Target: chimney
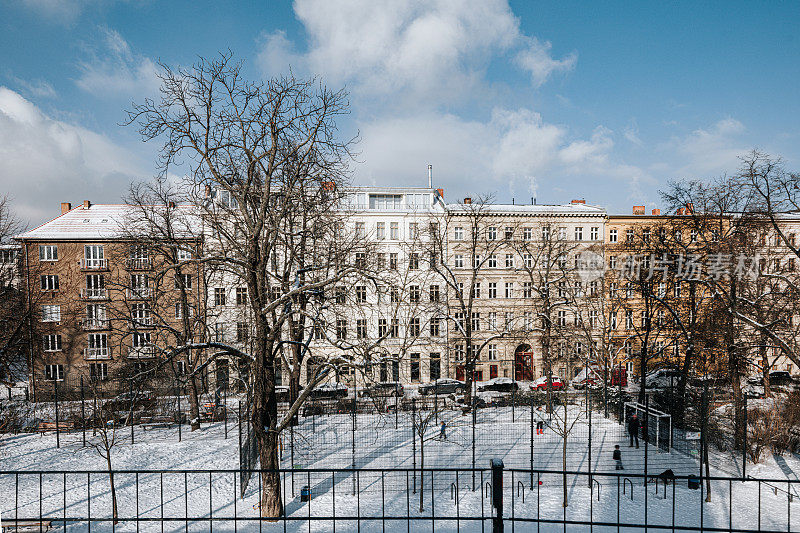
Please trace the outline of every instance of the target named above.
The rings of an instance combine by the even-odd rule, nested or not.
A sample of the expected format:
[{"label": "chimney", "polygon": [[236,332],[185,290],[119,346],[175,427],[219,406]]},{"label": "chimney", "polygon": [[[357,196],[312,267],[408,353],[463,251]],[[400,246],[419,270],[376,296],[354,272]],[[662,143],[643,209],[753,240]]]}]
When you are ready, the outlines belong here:
[{"label": "chimney", "polygon": [[444,194],[443,189],[439,188],[441,189],[436,189],[437,192],[439,197],[443,199],[444,198]]},{"label": "chimney", "polygon": [[463,203],[466,204],[471,204],[471,198],[469,197],[465,197]]},{"label": "chimney", "polygon": [[531,203],[532,205],[536,205],[536,199],[535,197],[531,197]]},{"label": "chimney", "polygon": [[645,206],[633,206],[633,215],[645,215],[646,209],[645,211]]},{"label": "chimney", "polygon": [[430,163],[428,166],[428,188],[432,188],[432,166]]},{"label": "chimney", "polygon": [[684,215],[685,213],[685,208],[679,208],[676,210],[676,214],[679,215]]},{"label": "chimney", "polygon": [[579,199],[581,200],[575,199],[574,198],[571,202],[571,204],[586,204],[585,199]]},{"label": "chimney", "polygon": [[655,216],[660,216],[661,212],[660,209],[652,209],[652,215]]},{"label": "chimney", "polygon": [[212,189],[210,185],[205,185],[205,195],[206,197],[210,197],[211,195]]},{"label": "chimney", "polygon": [[91,206],[91,202],[88,200],[84,200],[83,203],[83,209],[89,209]]},{"label": "chimney", "polygon": [[61,213],[62,215],[66,213],[72,209],[71,203],[67,202],[62,202],[61,205]]},{"label": "chimney", "polygon": [[693,214],[693,203],[687,203],[686,206],[685,214],[688,215]]},{"label": "chimney", "polygon": [[330,191],[336,190],[335,189],[335,183],[332,181],[324,181],[323,183],[322,181],[322,186],[323,190]]},{"label": "chimney", "polygon": [[169,201],[168,203],[168,207],[172,209],[173,209],[177,206],[176,205],[174,201]]}]

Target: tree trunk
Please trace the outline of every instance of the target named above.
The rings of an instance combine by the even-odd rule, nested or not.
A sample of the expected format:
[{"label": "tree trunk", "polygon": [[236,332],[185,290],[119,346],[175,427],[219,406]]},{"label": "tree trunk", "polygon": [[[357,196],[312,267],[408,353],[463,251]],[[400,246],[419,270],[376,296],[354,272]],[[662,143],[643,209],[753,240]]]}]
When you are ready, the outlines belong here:
[{"label": "tree trunk", "polygon": [[765,335],[762,334],[759,349],[759,353],[761,362],[764,393],[765,398],[771,397],[771,389],[769,377],[769,371],[768,352],[766,344],[767,340]]},{"label": "tree trunk", "polygon": [[189,387],[188,391],[189,395],[190,411],[191,431],[199,430],[201,428],[200,423],[199,400],[199,396],[196,378],[195,375],[191,375],[189,379]]},{"label": "tree trunk", "polygon": [[111,457],[111,453],[110,449],[106,449],[106,454],[107,466],[109,475],[110,487],[112,502],[112,513],[113,523],[115,526],[118,522],[118,509],[114,476],[114,472],[112,466]]},{"label": "tree trunk", "polygon": [[[262,472],[261,517],[277,519],[283,515],[283,509],[281,493],[279,451],[279,436],[277,432],[278,423],[277,400],[274,389],[274,383],[275,373],[272,359],[261,355],[260,360],[263,366],[257,372],[253,390],[254,398],[253,419],[254,431],[258,445],[260,465]],[[271,354],[269,343],[264,343],[262,354]]]}]

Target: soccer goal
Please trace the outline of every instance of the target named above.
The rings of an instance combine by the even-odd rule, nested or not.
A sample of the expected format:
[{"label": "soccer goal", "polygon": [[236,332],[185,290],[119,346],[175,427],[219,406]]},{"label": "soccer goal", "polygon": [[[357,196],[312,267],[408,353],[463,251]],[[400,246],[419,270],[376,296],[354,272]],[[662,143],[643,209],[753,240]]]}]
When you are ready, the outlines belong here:
[{"label": "soccer goal", "polygon": [[[641,421],[647,420],[648,426],[652,424],[653,419],[655,423],[656,445],[660,451],[662,449],[661,430],[663,424],[665,427],[665,436],[666,451],[671,454],[672,442],[672,426],[671,415],[640,403],[636,402],[624,402],[624,421],[628,421],[628,411],[631,410],[631,416],[635,413]],[[650,434],[650,426],[648,427],[645,438],[648,438]]]}]

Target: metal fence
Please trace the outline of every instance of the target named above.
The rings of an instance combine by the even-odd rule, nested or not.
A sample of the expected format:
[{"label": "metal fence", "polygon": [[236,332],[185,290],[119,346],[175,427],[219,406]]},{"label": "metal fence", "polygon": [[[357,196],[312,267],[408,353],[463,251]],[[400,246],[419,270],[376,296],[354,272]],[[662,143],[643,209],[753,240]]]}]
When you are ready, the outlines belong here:
[{"label": "metal fence", "polygon": [[[499,463],[479,469],[436,468],[432,469],[306,469],[280,470],[284,514],[278,517],[259,517],[260,470],[251,471],[256,482],[242,494],[237,483],[241,470],[118,470],[113,472],[118,513],[114,521],[109,475],[106,471],[0,471],[0,488],[6,496],[0,504],[4,526],[23,523],[57,527],[63,531],[122,530],[151,531],[311,531],[313,527],[327,530],[404,531],[496,531],[505,528],[510,531],[618,531],[625,528],[683,531],[798,531],[797,500],[791,496],[800,481],[687,476],[663,477],[629,473],[600,473],[505,468]],[[290,497],[286,486],[291,475],[302,478],[303,489],[298,497]],[[706,485],[712,486],[713,498],[707,500]],[[768,488],[769,484],[786,488],[779,492]],[[471,477],[480,479],[473,489]]]}]

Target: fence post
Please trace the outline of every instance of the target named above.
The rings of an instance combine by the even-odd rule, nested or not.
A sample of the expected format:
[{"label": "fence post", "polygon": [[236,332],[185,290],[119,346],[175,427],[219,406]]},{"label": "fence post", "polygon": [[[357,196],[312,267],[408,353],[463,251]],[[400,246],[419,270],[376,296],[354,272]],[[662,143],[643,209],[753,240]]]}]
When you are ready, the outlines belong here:
[{"label": "fence post", "polygon": [[[648,465],[648,455],[649,433],[649,396],[645,393],[645,415],[644,426],[645,430],[644,435],[644,480],[645,488],[647,483]],[[644,383],[641,384],[644,386]],[[646,507],[645,510],[646,513]]]},{"label": "fence post", "polygon": [[608,418],[608,361],[604,359],[604,412],[605,418]]},{"label": "fence post", "polygon": [[743,394],[744,419],[743,423],[744,425],[742,433],[743,438],[742,445],[742,476],[743,482],[746,478],[747,448],[748,415],[747,414],[747,394]]},{"label": "fence post", "polygon": [[353,495],[356,495],[357,488],[356,471],[355,473],[356,463],[356,432],[357,410],[357,385],[354,389],[352,416],[352,432],[351,437],[352,441],[351,458],[351,464],[353,471]]},{"label": "fence post", "polygon": [[501,533],[504,531],[503,516],[503,473],[504,465],[502,459],[491,459],[492,483],[492,505],[495,510],[492,526],[493,533]]},{"label": "fence post", "polygon": [[224,418],[224,437],[227,441],[228,435],[228,421],[227,398],[227,393],[228,387],[226,382],[224,390],[223,408]]},{"label": "fence post", "polygon": [[131,429],[131,444],[135,444],[134,435],[134,427],[133,414],[135,405],[134,398],[132,390],[133,387],[132,378],[129,382],[129,393],[131,405],[130,411],[129,422]]},{"label": "fence post", "polygon": [[182,440],[182,421],[181,398],[181,394],[182,392],[180,382],[177,387],[177,418],[178,430],[179,442],[183,441]]},{"label": "fence post", "polygon": [[412,485],[413,489],[412,493],[416,494],[416,410],[415,399],[412,398],[412,469],[413,483]]},{"label": "fence post", "polygon": [[532,395],[530,403],[530,485],[532,491],[534,486],[533,481],[534,453],[534,398]]},{"label": "fence post", "polygon": [[473,492],[475,489],[475,479],[476,457],[476,419],[477,399],[473,394],[472,401],[472,453],[473,485]]},{"label": "fence post", "polygon": [[86,431],[85,408],[85,399],[84,386],[83,375],[81,375],[80,385],[81,389],[81,414],[82,436],[82,444],[84,448],[86,445]]},{"label": "fence post", "polygon": [[[587,393],[588,424],[588,473],[589,471],[588,480],[590,490],[592,487],[592,483],[593,479],[592,474],[592,417],[591,394]],[[587,391],[590,389],[587,382],[586,387]]]},{"label": "fence post", "polygon": [[[60,448],[60,433],[59,422],[58,387],[58,383],[57,378],[53,380],[54,388],[54,394],[55,412],[56,434],[57,448]],[[56,378],[58,377],[58,371],[56,371]]]}]

